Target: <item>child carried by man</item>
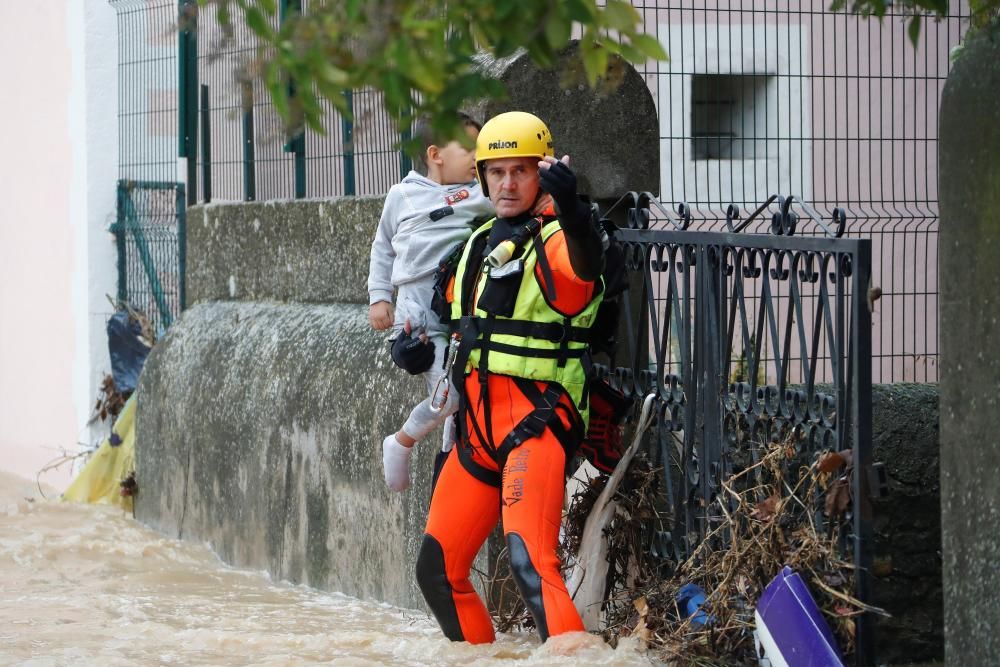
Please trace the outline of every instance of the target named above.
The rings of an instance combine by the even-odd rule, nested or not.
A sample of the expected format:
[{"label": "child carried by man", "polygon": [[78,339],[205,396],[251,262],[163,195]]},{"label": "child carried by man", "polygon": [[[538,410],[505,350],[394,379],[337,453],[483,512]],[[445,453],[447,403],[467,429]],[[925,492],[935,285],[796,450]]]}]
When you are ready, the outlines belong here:
[{"label": "child carried by man", "polygon": [[415,156],[414,169],[389,190],[372,246],[368,284],[370,306],[369,321],[374,330],[393,330],[393,359],[408,372],[422,375],[426,389],[423,399],[416,404],[400,429],[383,440],[383,460],[386,483],[395,492],[409,487],[409,461],[413,445],[447,420],[442,448],[446,452],[454,442],[450,417],[456,409],[454,394],[440,410],[432,409],[431,394],[442,376],[449,332],[431,308],[434,274],[441,259],[448,250],[465,240],[478,225],[493,214],[492,204],[484,197],[476,179],[474,146],[480,125],[464,113],[460,118],[468,139],[465,145],[457,139],[436,137],[429,122],[419,121],[415,126],[413,136],[422,143],[423,152]]},{"label": "child carried by man", "polygon": [[[433,392],[444,374],[444,358],[448,350],[449,327],[442,323],[431,307],[434,276],[440,261],[448,251],[467,239],[480,224],[495,215],[493,205],[483,194],[477,178],[474,147],[481,125],[468,115],[460,114],[459,118],[468,138],[465,143],[456,138],[438,136],[426,119],[415,123],[413,135],[424,150],[415,156],[414,169],[389,190],[372,245],[368,283],[369,299],[369,322],[376,331],[392,329],[392,355],[395,363],[412,374],[421,374],[427,390],[398,431],[385,437],[382,444],[385,480],[390,489],[401,492],[409,486],[409,465],[413,445],[444,423],[442,451],[448,451],[454,444],[453,415],[457,407],[457,394],[451,391],[444,405],[432,405]],[[540,202],[539,210],[551,207],[551,197]]]}]

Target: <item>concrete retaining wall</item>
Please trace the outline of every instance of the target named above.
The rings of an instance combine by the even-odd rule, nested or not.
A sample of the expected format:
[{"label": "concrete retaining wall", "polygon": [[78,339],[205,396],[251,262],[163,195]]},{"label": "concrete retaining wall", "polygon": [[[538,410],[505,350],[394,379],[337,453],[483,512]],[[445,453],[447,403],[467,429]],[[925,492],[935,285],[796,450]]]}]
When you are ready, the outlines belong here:
[{"label": "concrete retaining wall", "polygon": [[188,209],[187,295],[189,304],[213,300],[272,301],[314,303],[368,303],[367,280],[370,247],[384,201],[383,197],[354,197],[335,200],[299,200],[238,204],[209,204]]},{"label": "concrete retaining wall", "polygon": [[280,579],[414,607],[423,606],[412,573],[428,502],[435,436],[416,451],[414,487],[404,494],[389,493],[382,480],[380,439],[400,423],[421,385],[391,365],[380,336],[370,331],[363,306],[207,302],[190,308],[148,359],[139,392],[137,467],[141,488],[137,518],[168,535],[207,542],[228,564],[266,570]]},{"label": "concrete retaining wall", "polygon": [[423,389],[422,382],[393,367],[382,335],[367,326],[367,254],[382,205],[382,198],[195,207],[189,211],[188,290],[194,303],[150,354],[140,382],[137,428],[137,466],[142,492],[136,506],[139,519],[169,535],[208,542],[227,563],[266,570],[277,578],[413,607],[424,605],[412,573],[428,504],[432,462],[441,434],[431,434],[414,456],[415,485],[403,495],[388,492],[382,479],[380,438],[398,428]]}]

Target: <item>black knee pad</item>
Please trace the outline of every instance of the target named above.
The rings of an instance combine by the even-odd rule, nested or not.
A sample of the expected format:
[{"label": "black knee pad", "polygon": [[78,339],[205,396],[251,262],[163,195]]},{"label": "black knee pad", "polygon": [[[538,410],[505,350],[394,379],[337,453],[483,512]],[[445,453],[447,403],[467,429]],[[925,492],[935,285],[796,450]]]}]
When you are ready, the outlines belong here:
[{"label": "black knee pad", "polygon": [[529,611],[533,616],[543,643],[549,636],[542,594],[541,578],[537,570],[531,561],[523,538],[515,532],[506,534],[506,541],[508,549],[510,565],[513,578]]},{"label": "black knee pad", "polygon": [[453,641],[465,641],[461,628],[452,593],[452,588],[446,573],[443,550],[439,542],[430,535],[425,533],[416,564],[416,578],[424,598],[446,636]]}]

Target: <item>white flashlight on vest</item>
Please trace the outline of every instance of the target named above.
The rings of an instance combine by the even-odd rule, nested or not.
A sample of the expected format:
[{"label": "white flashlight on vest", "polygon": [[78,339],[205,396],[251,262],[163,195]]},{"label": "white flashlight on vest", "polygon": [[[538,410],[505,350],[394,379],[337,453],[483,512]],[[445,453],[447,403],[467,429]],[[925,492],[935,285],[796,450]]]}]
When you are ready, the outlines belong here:
[{"label": "white flashlight on vest", "polygon": [[513,240],[506,240],[499,245],[488,255],[487,259],[490,265],[494,268],[498,268],[506,264],[512,258],[517,246]]},{"label": "white flashlight on vest", "polygon": [[488,263],[494,268],[502,267],[510,261],[517,249],[529,239],[540,231],[542,226],[542,222],[540,218],[533,218],[513,234],[511,238],[502,242],[493,250],[488,254],[487,259]]}]

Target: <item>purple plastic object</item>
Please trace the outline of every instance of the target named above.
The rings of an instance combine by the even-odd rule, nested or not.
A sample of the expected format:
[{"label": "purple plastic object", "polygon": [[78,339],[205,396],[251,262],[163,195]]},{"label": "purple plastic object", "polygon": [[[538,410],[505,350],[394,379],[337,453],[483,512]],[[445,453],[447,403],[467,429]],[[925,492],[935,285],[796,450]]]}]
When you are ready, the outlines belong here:
[{"label": "purple plastic object", "polygon": [[758,653],[763,649],[762,665],[766,659],[772,667],[844,667],[834,637],[805,584],[796,572],[786,566],[765,589],[755,610],[756,634]]}]

